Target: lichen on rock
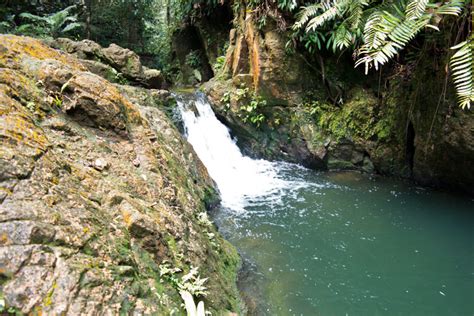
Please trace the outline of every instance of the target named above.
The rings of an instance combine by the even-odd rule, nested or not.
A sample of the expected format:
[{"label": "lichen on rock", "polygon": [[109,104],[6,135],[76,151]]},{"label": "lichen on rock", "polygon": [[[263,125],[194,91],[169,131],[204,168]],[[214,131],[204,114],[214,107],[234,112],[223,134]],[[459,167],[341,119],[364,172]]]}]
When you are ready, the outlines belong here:
[{"label": "lichen on rock", "polygon": [[[214,226],[204,226],[199,219],[211,192],[215,192],[212,181],[196,155],[162,110],[169,96],[163,92],[115,86],[103,78],[88,72],[75,57],[52,49],[37,40],[25,37],[0,35],[0,135],[2,140],[0,151],[0,299],[8,309],[22,313],[69,314],[155,314],[184,313],[177,285],[160,274],[160,266],[168,261],[183,272],[176,272],[177,279],[193,267],[200,267],[201,277],[209,278],[206,284],[208,295],[202,298],[207,308],[216,314],[239,311],[239,302],[235,281],[239,258],[235,250],[218,235]],[[211,243],[209,231],[217,236]]]}]

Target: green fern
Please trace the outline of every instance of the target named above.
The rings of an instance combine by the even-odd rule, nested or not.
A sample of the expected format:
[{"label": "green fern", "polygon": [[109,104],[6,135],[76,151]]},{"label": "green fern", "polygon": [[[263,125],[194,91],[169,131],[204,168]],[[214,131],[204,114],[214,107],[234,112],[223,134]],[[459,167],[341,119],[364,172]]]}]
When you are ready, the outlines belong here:
[{"label": "green fern", "polygon": [[[391,60],[412,40],[424,29],[429,28],[439,31],[438,25],[443,15],[459,16],[464,6],[464,0],[453,0],[437,2],[433,0],[398,0],[381,2],[368,0],[326,0],[304,7],[297,15],[297,22],[293,25],[295,30],[305,30],[301,38],[305,40],[305,45],[310,51],[314,51],[316,47],[321,50],[321,42],[325,41],[327,48],[335,51],[344,49],[351,46],[356,47],[359,40],[364,43],[356,50],[358,58],[355,66],[364,65],[366,74],[371,67],[377,69]],[[454,47],[457,51],[452,58],[451,63],[453,75],[453,80],[456,86],[460,107],[469,108],[473,98],[474,74],[473,58],[474,46],[472,38]]]},{"label": "green fern", "polygon": [[25,12],[20,14],[19,17],[30,22],[19,26],[16,30],[17,33],[31,35],[35,34],[39,36],[51,36],[56,37],[76,29],[82,27],[82,24],[78,22],[77,14],[72,15],[71,12],[76,9],[76,6],[70,6],[62,10],[47,16],[40,16]]},{"label": "green fern", "polygon": [[361,57],[356,63],[356,67],[364,63],[366,74],[371,67],[377,68],[395,57],[407,44],[411,40],[426,27],[439,30],[437,26],[431,23],[434,18],[438,18],[442,15],[459,15],[464,4],[463,0],[452,0],[444,4],[434,3],[430,3],[426,0],[411,0],[403,9],[404,3],[393,4],[394,8],[390,11],[375,11],[368,19],[365,25],[364,32],[364,43],[357,53]]},{"label": "green fern", "polygon": [[319,10],[323,9],[322,8],[321,4],[317,3],[306,7],[303,7],[301,11],[296,15],[297,20],[292,28],[296,30],[300,29],[313,17],[318,14]]},{"label": "green fern", "polygon": [[428,0],[419,0],[417,1],[412,1],[407,5],[406,12],[406,17],[408,20],[417,19],[421,18],[424,14],[426,10],[426,8],[429,2]]},{"label": "green fern", "polygon": [[396,16],[386,12],[375,13],[366,24],[364,31],[364,44],[359,50],[358,54],[363,56],[356,63],[356,67],[364,63],[367,74],[369,68],[373,66],[377,70],[378,66],[386,63],[397,55],[399,51],[405,47],[407,43],[413,39],[421,30],[429,24],[431,17],[425,14],[416,19],[407,19],[402,16]]},{"label": "green fern", "polygon": [[333,20],[338,15],[339,11],[339,9],[336,2],[334,5],[326,9],[324,12],[317,16],[312,18],[309,22],[306,28],[306,31],[313,31],[328,21]]},{"label": "green fern", "polygon": [[470,109],[471,102],[474,102],[474,36],[472,35],[469,39],[451,48],[458,51],[451,57],[450,65],[453,79],[458,97],[458,100],[460,107]]},{"label": "green fern", "polygon": [[303,8],[297,16],[297,20],[293,28],[296,30],[302,29],[306,24],[305,33],[313,32],[317,32],[320,27],[332,21],[337,22],[342,19],[342,22],[336,24],[328,34],[327,41],[327,47],[331,48],[335,51],[339,49],[343,49],[353,45],[361,34],[360,30],[362,23],[364,11],[364,7],[368,6],[369,2],[365,0],[358,0],[354,1],[346,0],[331,0],[311,5]]}]

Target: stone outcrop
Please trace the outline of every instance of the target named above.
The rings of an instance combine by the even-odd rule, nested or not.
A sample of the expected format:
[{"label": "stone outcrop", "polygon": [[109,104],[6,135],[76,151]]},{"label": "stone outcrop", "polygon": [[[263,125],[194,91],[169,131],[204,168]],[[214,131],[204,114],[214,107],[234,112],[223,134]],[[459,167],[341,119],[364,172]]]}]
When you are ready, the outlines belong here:
[{"label": "stone outcrop", "polygon": [[286,47],[287,39],[284,33],[278,30],[276,22],[268,17],[266,25],[259,29],[255,23],[255,18],[252,12],[243,5],[236,19],[236,27],[230,31],[229,40],[229,47],[227,51],[225,70],[232,79],[234,86],[239,87],[242,83],[246,86],[250,87],[267,100],[270,104],[279,105],[284,105],[301,102],[301,97],[304,91],[312,85],[313,79],[306,63],[300,55],[287,53]]},{"label": "stone outcrop", "polygon": [[94,42],[89,40],[84,40],[77,42],[67,38],[59,38],[49,43],[52,47],[60,49],[79,58],[82,64],[91,72],[101,76],[114,83],[123,83],[127,82],[147,88],[155,89],[159,89],[163,87],[165,83],[164,79],[160,71],[155,69],[150,69],[142,65],[140,58],[136,53],[128,49],[112,44],[105,48]]},{"label": "stone outcrop", "polygon": [[180,278],[194,267],[199,267],[199,276],[206,279],[207,295],[203,299],[208,309],[215,314],[225,314],[239,309],[235,280],[238,256],[233,248],[219,236],[214,226],[206,220],[206,203],[211,203],[215,195],[212,182],[199,159],[162,110],[168,98],[167,92],[115,85],[92,73],[76,57],[50,48],[32,38],[0,35],[0,306],[13,313],[58,315],[137,314],[161,314],[184,313],[179,292]]}]

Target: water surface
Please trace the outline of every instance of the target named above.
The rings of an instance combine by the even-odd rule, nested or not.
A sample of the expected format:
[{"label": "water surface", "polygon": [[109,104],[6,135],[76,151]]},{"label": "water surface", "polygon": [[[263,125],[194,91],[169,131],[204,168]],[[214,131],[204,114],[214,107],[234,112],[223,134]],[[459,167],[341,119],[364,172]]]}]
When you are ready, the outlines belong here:
[{"label": "water surface", "polygon": [[474,315],[474,201],[470,198],[427,190],[404,182],[354,173],[320,173],[289,164],[250,159],[242,155],[222,124],[218,122],[203,96],[179,100],[188,138],[219,187],[223,202],[215,220],[222,232],[241,252],[248,268],[241,283],[244,294],[260,315]]}]

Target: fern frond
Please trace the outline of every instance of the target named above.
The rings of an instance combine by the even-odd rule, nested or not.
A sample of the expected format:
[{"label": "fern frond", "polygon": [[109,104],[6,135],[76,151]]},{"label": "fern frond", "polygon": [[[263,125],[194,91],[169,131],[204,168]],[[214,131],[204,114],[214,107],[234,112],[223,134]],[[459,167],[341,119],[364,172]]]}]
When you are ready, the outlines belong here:
[{"label": "fern frond", "polygon": [[342,50],[350,46],[354,43],[354,37],[352,33],[347,29],[344,23],[338,27],[334,33],[332,33],[331,37],[327,44],[328,48],[332,46],[332,50],[334,51],[338,50]]},{"label": "fern frond", "polygon": [[61,32],[64,33],[70,32],[70,31],[78,29],[82,27],[82,24],[77,22],[75,22],[67,25],[63,28]]},{"label": "fern frond", "polygon": [[427,5],[429,1],[427,0],[413,0],[407,5],[406,10],[406,19],[411,20],[417,19],[422,17],[425,12]]},{"label": "fern frond", "polygon": [[303,27],[311,18],[318,14],[319,10],[322,8],[321,4],[317,3],[319,4],[315,4],[305,7],[303,7],[301,11],[297,14],[297,22],[294,24],[293,29],[299,29]]},{"label": "fern frond", "polygon": [[451,48],[457,50],[455,54],[451,57],[450,64],[453,80],[457,93],[459,106],[462,108],[470,108],[472,102],[474,102],[474,38],[472,34],[470,39],[459,44]]},{"label": "fern frond", "polygon": [[351,1],[348,8],[349,16],[344,22],[348,24],[351,30],[355,30],[359,28],[363,19],[364,9],[364,7],[368,6],[368,2],[364,0],[360,0],[358,1]]},{"label": "fern frond", "polygon": [[458,16],[461,12],[464,6],[464,0],[451,0],[449,1],[448,1],[444,4],[440,6],[436,6],[435,9],[436,14],[441,15],[451,15]]},{"label": "fern frond", "polygon": [[356,63],[356,67],[365,63],[365,71],[368,72],[368,69],[373,66],[377,69],[379,65],[382,65],[390,60],[414,38],[423,28],[428,27],[438,30],[437,26],[430,24],[431,19],[435,16],[446,14],[452,14],[456,15],[461,12],[463,0],[454,0],[442,5],[438,4],[430,4],[428,0],[411,0],[404,8],[392,3],[390,12],[377,10],[367,19],[364,30],[364,42],[357,55],[362,56]]},{"label": "fern frond", "polygon": [[33,22],[47,22],[47,17],[38,16],[36,15],[25,12],[20,14],[19,13],[19,17],[29,20]]},{"label": "fern frond", "polygon": [[366,74],[371,66],[374,66],[377,70],[379,65],[383,65],[395,56],[411,40],[429,23],[431,16],[425,15],[418,19],[401,19],[386,12],[382,14],[377,15],[375,19],[366,25],[365,35],[364,38],[365,42],[359,51],[359,55],[365,55],[356,62],[356,67],[364,63]]},{"label": "fern frond", "polygon": [[338,14],[338,7],[335,5],[325,11],[321,14],[312,18],[309,22],[306,28],[306,31],[313,31],[317,29],[318,27],[322,25],[328,21],[333,20]]}]

